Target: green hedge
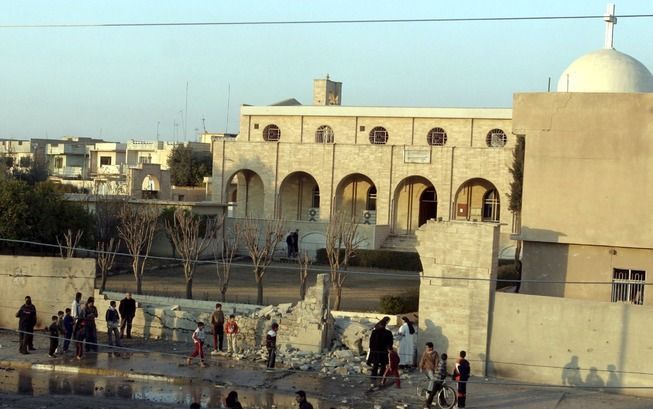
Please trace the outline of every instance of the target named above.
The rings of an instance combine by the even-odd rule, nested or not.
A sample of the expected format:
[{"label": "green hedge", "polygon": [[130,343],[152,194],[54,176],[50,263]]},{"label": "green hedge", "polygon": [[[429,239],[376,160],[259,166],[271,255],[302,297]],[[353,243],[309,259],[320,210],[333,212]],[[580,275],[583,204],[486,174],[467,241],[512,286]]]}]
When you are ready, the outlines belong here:
[{"label": "green hedge", "polygon": [[[350,266],[381,268],[385,269],[409,271],[422,271],[422,265],[418,253],[383,250],[370,250],[358,249],[355,256],[350,262]],[[325,247],[317,250],[315,263],[329,265]]]},{"label": "green hedge", "polygon": [[415,289],[398,296],[389,295],[385,295],[380,298],[379,308],[381,313],[385,314],[394,315],[418,311],[419,307],[419,290]]}]

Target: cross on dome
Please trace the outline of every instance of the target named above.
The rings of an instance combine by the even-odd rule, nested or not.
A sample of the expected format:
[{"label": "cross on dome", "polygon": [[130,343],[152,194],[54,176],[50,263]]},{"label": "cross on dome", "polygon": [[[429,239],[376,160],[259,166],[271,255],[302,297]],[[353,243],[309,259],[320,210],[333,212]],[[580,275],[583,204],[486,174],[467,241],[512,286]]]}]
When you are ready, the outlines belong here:
[{"label": "cross on dome", "polygon": [[614,26],[617,22],[617,18],[615,15],[615,4],[609,3],[607,6],[606,14],[604,16],[604,20],[606,23],[605,36],[604,49],[614,49],[613,39],[614,41]]}]

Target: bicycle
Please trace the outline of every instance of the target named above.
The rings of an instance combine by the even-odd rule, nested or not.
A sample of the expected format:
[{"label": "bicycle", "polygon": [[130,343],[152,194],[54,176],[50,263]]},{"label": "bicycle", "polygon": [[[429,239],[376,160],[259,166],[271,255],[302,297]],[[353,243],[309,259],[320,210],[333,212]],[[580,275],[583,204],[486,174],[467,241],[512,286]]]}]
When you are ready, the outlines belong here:
[{"label": "bicycle", "polygon": [[[442,380],[436,380],[436,384],[441,381],[441,386],[434,397],[434,403],[438,405],[441,409],[453,409],[457,402],[457,392],[452,386],[448,385],[446,379]],[[426,399],[428,396],[428,386],[431,381],[427,376],[417,385],[417,394],[420,399]]]}]

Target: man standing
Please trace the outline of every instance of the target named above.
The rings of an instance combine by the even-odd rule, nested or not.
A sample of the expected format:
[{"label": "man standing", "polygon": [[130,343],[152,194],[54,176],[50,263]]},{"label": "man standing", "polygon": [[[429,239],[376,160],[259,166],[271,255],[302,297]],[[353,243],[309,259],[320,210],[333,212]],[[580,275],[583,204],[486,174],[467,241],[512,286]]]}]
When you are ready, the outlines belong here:
[{"label": "man standing", "polygon": [[214,311],[211,317],[211,321],[213,332],[214,348],[211,354],[216,354],[223,349],[224,331],[225,318],[224,313],[222,310],[222,305],[219,303],[217,303]]},{"label": "man standing", "polygon": [[19,352],[22,354],[29,354],[28,350],[36,350],[33,346],[33,330],[37,320],[36,307],[32,304],[30,296],[25,296],[25,304],[22,305],[16,314],[16,317],[19,318]]},{"label": "man standing", "polygon": [[367,364],[372,366],[371,377],[371,386],[373,387],[377,384],[377,379],[384,374],[388,363],[388,350],[393,346],[393,336],[391,332],[386,329],[386,323],[385,319],[379,322],[375,327],[370,336],[369,347],[369,355],[367,360]]},{"label": "man standing", "polygon": [[81,304],[82,294],[81,292],[77,292],[75,298],[72,303],[71,306],[71,315],[74,320],[78,319],[82,308]]},{"label": "man standing", "polygon": [[313,406],[307,400],[305,391],[301,390],[300,390],[296,392],[296,400],[298,404],[299,409],[313,409]]},{"label": "man standing", "polygon": [[120,338],[123,338],[125,333],[125,328],[126,326],[127,338],[131,338],[132,322],[135,315],[136,309],[136,301],[132,298],[132,294],[128,292],[123,300],[120,301],[119,308],[119,314],[121,318],[120,331]]}]

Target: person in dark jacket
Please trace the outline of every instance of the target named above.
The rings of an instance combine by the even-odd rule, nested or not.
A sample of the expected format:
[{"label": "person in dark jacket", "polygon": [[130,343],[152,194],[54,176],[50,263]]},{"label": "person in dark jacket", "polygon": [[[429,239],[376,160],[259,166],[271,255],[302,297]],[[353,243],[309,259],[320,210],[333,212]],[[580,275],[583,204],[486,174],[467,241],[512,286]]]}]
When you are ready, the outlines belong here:
[{"label": "person in dark jacket", "polygon": [[20,308],[16,314],[16,318],[19,318],[19,352],[22,354],[29,354],[28,350],[35,350],[33,343],[33,331],[37,321],[37,314],[35,306],[32,303],[30,295],[25,297],[25,303]]},{"label": "person in dark jacket", "polygon": [[63,322],[65,337],[63,345],[63,353],[68,352],[71,340],[73,338],[75,319],[72,317],[70,308],[66,308],[64,317]]},{"label": "person in dark jacket", "polygon": [[105,320],[107,324],[108,340],[109,345],[114,345],[114,337],[115,339],[115,345],[120,347],[119,333],[119,329],[120,319],[119,314],[115,307],[117,302],[113,301],[110,301],[110,305],[105,314]]},{"label": "person in dark jacket", "polygon": [[381,320],[375,327],[371,334],[369,344],[369,355],[367,360],[367,364],[372,366],[371,377],[373,387],[376,383],[379,376],[385,373],[386,366],[388,363],[388,349],[392,347],[393,343],[393,336],[391,332],[386,329],[386,320]]},{"label": "person in dark jacket", "polygon": [[123,300],[120,301],[119,308],[119,313],[121,318],[120,331],[120,338],[123,338],[125,334],[125,329],[126,327],[127,338],[131,338],[132,322],[135,315],[136,309],[136,301],[132,298],[132,294],[128,292]]},{"label": "person in dark jacket", "polygon": [[51,358],[56,358],[56,352],[58,345],[58,341],[60,333],[59,334],[58,316],[52,316],[52,321],[48,329],[50,337],[50,344],[48,356]]},{"label": "person in dark jacket", "polygon": [[300,390],[295,393],[296,397],[296,400],[298,404],[298,408],[301,409],[313,409],[313,406],[307,400],[305,391],[301,390]]},{"label": "person in dark jacket", "polygon": [[238,395],[236,391],[230,391],[225,401],[225,405],[226,409],[243,409],[242,405],[241,404],[238,399]]},{"label": "person in dark jacket", "polygon": [[99,316],[98,311],[94,304],[94,297],[89,297],[87,301],[86,305],[82,314],[86,322],[86,327],[85,325],[86,333],[86,339],[85,348],[86,352],[92,352],[90,351],[98,352],[97,331],[96,320]]},{"label": "person in dark jacket", "polygon": [[471,370],[469,362],[466,359],[466,351],[460,351],[460,356],[455,365],[455,366],[452,378],[457,381],[457,388],[458,408],[465,408],[466,402],[466,386],[469,379]]}]

